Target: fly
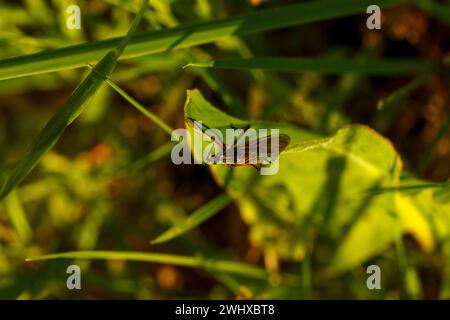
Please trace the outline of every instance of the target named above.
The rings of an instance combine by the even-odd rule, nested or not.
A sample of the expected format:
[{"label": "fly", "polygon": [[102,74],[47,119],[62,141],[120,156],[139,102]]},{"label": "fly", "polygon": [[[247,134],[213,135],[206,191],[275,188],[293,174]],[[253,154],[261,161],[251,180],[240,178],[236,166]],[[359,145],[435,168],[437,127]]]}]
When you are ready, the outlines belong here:
[{"label": "fly", "polygon": [[[207,135],[219,148],[219,153],[212,154],[213,148],[210,151],[209,155],[206,160],[208,164],[226,164],[230,167],[243,166],[249,166],[258,171],[263,167],[271,164],[277,157],[290,143],[290,137],[285,134],[280,134],[268,135],[260,138],[244,139],[244,144],[239,144],[240,140],[250,128],[250,124],[240,128],[230,125],[233,130],[239,130],[239,134],[234,136],[234,141],[232,145],[226,145],[218,134],[208,134],[208,131],[212,133],[211,128],[191,118],[187,118],[188,123],[203,134]],[[272,154],[272,142],[278,141],[278,148],[275,147],[275,154]]]}]

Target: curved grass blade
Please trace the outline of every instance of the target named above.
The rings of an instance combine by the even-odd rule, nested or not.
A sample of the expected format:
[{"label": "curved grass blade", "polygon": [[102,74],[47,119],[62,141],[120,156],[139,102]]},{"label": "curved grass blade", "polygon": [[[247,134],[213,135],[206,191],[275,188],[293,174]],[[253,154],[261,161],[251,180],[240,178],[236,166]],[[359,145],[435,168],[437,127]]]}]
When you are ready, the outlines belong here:
[{"label": "curved grass blade", "polygon": [[227,194],[222,194],[207,203],[196,211],[186,219],[177,224],[159,236],[155,239],[150,242],[153,244],[162,243],[170,240],[176,237],[193,229],[205,221],[213,216],[225,207],[231,202],[231,197]]},{"label": "curved grass blade", "polygon": [[117,47],[107,53],[103,58],[93,69],[89,74],[78,86],[64,104],[49,121],[40,134],[35,142],[9,176],[0,191],[0,201],[6,196],[25,178],[38,163],[43,155],[55,145],[66,129],[81,113],[89,100],[95,93],[103,82],[103,77],[99,75],[107,76],[111,74],[116,64],[117,60],[122,53],[129,40],[134,33],[142,19],[144,13],[148,7],[148,1],[145,0],[142,5],[127,34],[120,42]]},{"label": "curved grass blade", "polygon": [[398,116],[403,109],[408,98],[412,93],[425,83],[428,77],[428,73],[424,73],[415,78],[400,88],[395,91],[385,98],[379,101],[377,105],[378,112],[376,115],[374,122],[374,128],[378,131],[382,133],[386,132],[393,122]]},{"label": "curved grass blade", "polygon": [[379,101],[378,100],[377,109],[379,111],[386,111],[384,110],[390,111],[404,101],[410,94],[424,83],[427,79],[428,74],[423,74],[409,82],[408,83],[392,93],[387,97]]},{"label": "curved grass blade", "polygon": [[[141,104],[132,97],[126,92],[117,85],[110,79],[106,76],[99,74],[106,83],[126,100],[147,117],[167,133],[171,135],[174,130],[154,113],[148,110]],[[92,66],[88,64],[89,67],[92,68]],[[94,67],[93,69],[94,73],[95,71]]]},{"label": "curved grass blade", "polygon": [[428,146],[420,160],[419,165],[419,172],[423,173],[427,167],[428,164],[432,158],[433,155],[437,146],[441,139],[443,139],[449,130],[450,128],[450,114],[449,114],[444,122],[439,129],[429,145]]},{"label": "curved grass blade", "polygon": [[28,219],[17,191],[10,193],[10,196],[5,199],[5,207],[9,217],[18,234],[20,238],[23,242],[27,242],[33,237],[33,232],[29,223]]},{"label": "curved grass blade", "polygon": [[311,72],[330,75],[350,74],[354,74],[374,76],[401,76],[420,73],[429,69],[430,65],[424,61],[412,59],[370,60],[359,60],[344,58],[254,58],[250,59],[229,59],[198,63],[193,63],[186,65],[192,67],[233,69],[240,70],[260,70],[284,72]]},{"label": "curved grass blade", "polygon": [[[120,58],[126,59],[169,50],[177,48],[184,48],[216,41],[232,36],[239,36],[314,22],[332,19],[366,12],[367,7],[372,4],[372,0],[320,0],[264,10],[259,12],[237,16],[221,20],[148,33],[139,34],[132,38],[124,53]],[[105,40],[90,42],[35,54],[17,57],[0,61],[0,80],[50,72],[80,67],[97,61],[110,49],[115,47],[120,42],[121,38],[114,38]],[[380,0],[376,2],[380,7],[385,8],[404,3],[406,0]]]},{"label": "curved grass blade", "polygon": [[363,193],[367,193],[380,194],[400,191],[415,191],[427,189],[435,189],[446,188],[450,187],[450,181],[445,181],[447,182],[424,183],[412,185],[408,185],[396,187],[376,188],[370,189]]},{"label": "curved grass blade", "polygon": [[122,170],[129,173],[130,172],[136,173],[143,168],[154,162],[155,162],[167,155],[171,153],[171,151],[176,143],[172,141],[170,141],[155,149],[150,152],[145,156],[129,165],[128,165]]},{"label": "curved grass blade", "polygon": [[[186,267],[202,269],[211,272],[221,272],[229,274],[233,274],[250,278],[261,280],[266,280],[269,274],[263,269],[250,265],[238,262],[210,259],[199,256],[184,256],[169,254],[156,253],[134,252],[106,251],[75,251],[26,258],[26,261],[33,261],[57,259],[85,259],[108,260],[118,260],[137,261],[168,264]],[[286,278],[296,279],[295,275],[286,275]]]}]

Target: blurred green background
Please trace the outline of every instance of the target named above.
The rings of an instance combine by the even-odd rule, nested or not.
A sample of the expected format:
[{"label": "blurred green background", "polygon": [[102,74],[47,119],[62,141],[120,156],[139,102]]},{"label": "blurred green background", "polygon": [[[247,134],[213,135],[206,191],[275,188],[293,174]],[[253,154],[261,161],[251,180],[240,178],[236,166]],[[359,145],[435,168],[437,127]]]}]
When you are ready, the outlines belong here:
[{"label": "blurred green background", "polygon": [[[231,169],[199,165],[173,165],[170,159],[170,136],[105,83],[76,120],[24,181],[0,203],[0,299],[165,299],[184,298],[217,299],[253,298],[300,299],[403,299],[407,298],[450,299],[450,93],[450,13],[449,1],[405,1],[382,11],[382,30],[366,29],[366,12],[242,36],[232,36],[201,45],[156,53],[120,61],[110,79],[172,128],[184,128],[186,115],[194,115],[212,126],[226,126],[232,121],[224,115],[214,118],[219,109],[258,128],[267,119],[293,137],[293,149],[281,157],[280,175],[263,179],[249,168]],[[66,29],[66,7],[76,2],[67,0],[0,1],[0,78],[6,59],[126,34],[141,2],[126,0],[80,0],[82,30]],[[4,181],[45,125],[89,71],[88,67],[0,80],[0,179]],[[433,69],[422,72],[374,74],[351,70],[337,72],[264,70],[250,66],[248,70],[184,67],[187,63],[254,57],[302,57],[367,61],[371,59],[428,62]],[[152,32],[312,1],[262,1],[154,0],[140,31]],[[160,253],[242,263],[268,273],[262,277],[201,266],[187,267],[165,261],[158,263],[120,260],[57,260],[25,263],[24,258],[60,252],[87,250]],[[183,226],[186,217],[203,209],[211,219],[169,241],[155,244],[149,242],[173,226]],[[66,267],[76,263],[82,268],[82,290],[66,289]],[[382,269],[382,290],[367,290],[366,266],[377,263]],[[187,90],[197,89],[186,105]]]}]

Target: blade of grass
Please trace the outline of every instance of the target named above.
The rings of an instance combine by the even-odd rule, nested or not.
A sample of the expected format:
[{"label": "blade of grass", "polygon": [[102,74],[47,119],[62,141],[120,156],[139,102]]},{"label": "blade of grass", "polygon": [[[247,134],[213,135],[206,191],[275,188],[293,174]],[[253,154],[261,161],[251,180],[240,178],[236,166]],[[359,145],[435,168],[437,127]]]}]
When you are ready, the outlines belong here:
[{"label": "blade of grass", "polygon": [[437,133],[431,142],[428,146],[419,162],[419,173],[423,173],[427,167],[428,164],[431,159],[438,144],[442,138],[446,135],[450,128],[450,112],[445,121],[439,129]]},{"label": "blade of grass", "polygon": [[[394,228],[395,232],[395,240],[394,240],[398,265],[400,269],[403,280],[403,285],[405,293],[409,299],[420,299],[422,292],[420,286],[420,280],[416,271],[414,267],[410,261],[403,239],[404,226],[401,219],[399,212],[396,210],[390,210],[390,214],[395,218],[395,224]],[[394,183],[394,187],[400,187],[400,178]],[[391,170],[393,171],[397,164],[398,157],[396,160]],[[402,165],[400,160],[400,166]]]},{"label": "blade of grass", "polygon": [[421,75],[414,79],[394,92],[384,99],[380,100],[377,105],[377,109],[380,111],[385,110],[389,111],[403,101],[413,91],[423,84],[427,78],[427,75]]},{"label": "blade of grass", "polygon": [[118,83],[133,80],[140,76],[152,72],[154,73],[167,71],[181,68],[185,64],[187,63],[183,55],[177,54],[173,54],[165,53],[163,54],[156,54],[135,59],[132,66],[128,65],[122,68],[116,70],[111,77],[112,81]]},{"label": "blade of grass", "polygon": [[171,141],[164,144],[156,149],[152,151],[142,158],[127,166],[122,170],[127,173],[131,172],[135,173],[139,170],[140,170],[144,167],[158,160],[171,153],[171,151],[176,143]]},{"label": "blade of grass", "polygon": [[217,68],[243,70],[260,70],[286,72],[314,72],[322,74],[340,75],[341,74],[356,74],[378,76],[399,76],[415,74],[429,69],[429,65],[423,61],[410,59],[373,60],[375,59],[365,60],[358,60],[342,58],[253,58],[251,59],[230,59],[188,64],[187,67]]},{"label": "blade of grass", "polygon": [[[167,69],[172,69],[180,67],[193,60],[192,56],[209,56],[200,49],[193,49],[193,50],[184,52],[185,57],[181,61],[178,57],[177,61],[167,53],[162,54],[153,54],[150,58],[161,55],[161,62],[155,61],[158,63],[146,63],[146,65],[139,65],[135,67],[136,70],[131,69],[123,73],[122,78],[116,73],[113,78],[114,82],[117,79],[123,80],[123,75],[131,74],[135,76],[140,73],[145,73],[153,69],[160,70],[165,67],[164,64],[166,62]],[[205,69],[197,69],[195,72],[215,91],[219,94],[227,107],[236,115],[245,116],[245,110],[244,105],[240,99],[217,77],[211,72]],[[157,21],[157,15],[153,14],[152,16],[148,15],[146,17],[147,21],[157,30],[161,30],[164,28]],[[122,7],[126,10],[134,12],[136,11],[135,7],[130,4],[115,0],[107,0],[109,2]],[[179,23],[171,18],[173,17],[168,17],[174,26]]]},{"label": "blade of grass", "polygon": [[30,240],[32,236],[32,230],[29,223],[23,207],[18,195],[17,191],[13,191],[5,200],[5,204],[6,210],[10,219],[16,230],[20,238],[24,243]]},{"label": "blade of grass", "polygon": [[34,21],[30,19],[30,15],[28,11],[22,6],[20,7],[16,5],[14,6],[11,4],[2,2],[0,5],[0,14],[1,22],[3,26],[10,25],[14,25],[29,26]]},{"label": "blade of grass", "polygon": [[240,116],[245,116],[245,110],[244,105],[237,95],[235,95],[232,91],[228,89],[221,79],[210,72],[204,69],[199,69],[196,73],[207,83],[210,88],[219,94],[221,98],[224,102],[227,108],[229,108],[233,115]]},{"label": "blade of grass", "polygon": [[401,186],[397,187],[385,188],[374,188],[362,193],[372,193],[377,194],[393,192],[400,191],[413,191],[427,189],[446,188],[450,186],[450,182],[438,182],[434,183],[431,183],[412,185]]},{"label": "blade of grass", "polygon": [[398,214],[394,213],[397,220],[396,233],[395,245],[396,249],[397,261],[402,272],[401,272],[403,279],[403,286],[408,299],[420,299],[422,294],[421,288],[420,279],[414,267],[409,260],[403,240],[402,235],[403,237],[402,225],[400,221]]},{"label": "blade of grass", "polygon": [[442,253],[445,258],[445,262],[443,275],[443,279],[439,295],[439,299],[446,300],[450,299],[450,237],[447,237],[447,238],[443,240],[442,247]]},{"label": "blade of grass", "polygon": [[[221,77],[216,76],[214,71],[203,68],[192,69],[192,71],[203,79],[207,85],[219,95],[226,106],[235,116],[244,117],[246,116],[246,111],[245,106],[243,102],[220,78]],[[197,48],[193,48],[187,53],[185,58],[186,62],[182,65],[186,65],[189,61],[202,60],[210,60],[211,58],[209,54]]]},{"label": "blade of grass", "polygon": [[176,237],[193,229],[205,221],[213,216],[221,210],[231,202],[231,199],[228,194],[224,193],[215,198],[207,203],[197,210],[186,219],[178,223],[155,239],[151,241],[151,244],[154,244],[166,242]]},{"label": "blade of grass", "polygon": [[43,155],[55,145],[64,132],[67,126],[71,124],[81,113],[89,100],[99,88],[103,82],[103,78],[99,76],[99,74],[107,76],[112,72],[116,64],[118,58],[122,53],[132,35],[133,35],[142,19],[144,13],[148,7],[148,1],[145,0],[142,5],[127,34],[120,42],[117,47],[107,53],[82,82],[78,86],[64,104],[49,121],[40,134],[35,142],[9,176],[0,191],[0,200],[4,199],[31,171],[38,163]]},{"label": "blade of grass", "polygon": [[[112,80],[105,76],[99,74],[100,78],[101,76],[105,82],[126,100],[131,104],[139,111],[156,124],[167,133],[171,136],[174,130],[167,124],[155,114],[147,109],[112,81]],[[95,71],[93,67],[88,64],[89,67],[94,71]]]},{"label": "blade of grass", "polygon": [[247,288],[239,283],[239,281],[228,275],[223,273],[213,273],[214,277],[221,283],[231,292],[236,295],[236,296],[245,294],[249,298],[253,297],[253,293]]},{"label": "blade of grass", "polygon": [[[198,256],[185,256],[169,254],[156,253],[134,252],[106,251],[76,251],[30,257],[25,260],[29,262],[34,261],[57,259],[84,259],[107,260],[120,260],[159,263],[202,269],[211,272],[221,272],[229,274],[233,274],[250,278],[261,280],[268,280],[268,274],[265,270],[252,265],[230,261],[209,259]],[[286,274],[282,277],[287,281],[294,282],[298,279],[296,275]]]},{"label": "blade of grass", "polygon": [[378,112],[374,121],[374,126],[376,130],[382,133],[386,131],[391,125],[401,111],[404,104],[410,94],[424,84],[428,77],[428,74],[422,74],[406,84],[394,92],[384,99],[380,100],[377,105]]},{"label": "blade of grass", "polygon": [[[326,20],[362,13],[366,12],[367,7],[372,4],[371,0],[322,0],[268,9],[263,11],[210,22],[136,35],[130,42],[120,59],[126,59],[169,50],[177,48],[184,48],[216,41],[231,36],[238,36]],[[0,61],[0,80],[79,67],[95,62],[103,56],[107,50],[117,46],[121,39],[114,38],[105,40],[91,42],[43,52],[31,55],[27,55]],[[385,8],[404,3],[406,0],[379,0],[376,5]]]},{"label": "blade of grass", "polygon": [[[174,18],[170,9],[170,2],[166,1],[158,1],[150,3],[152,10],[150,10],[146,13],[145,17],[148,23],[156,30],[160,30],[168,26],[173,26],[177,24],[177,22]],[[113,0],[105,0],[108,2],[116,6],[125,11],[133,13],[138,13],[139,8],[133,1]]]}]

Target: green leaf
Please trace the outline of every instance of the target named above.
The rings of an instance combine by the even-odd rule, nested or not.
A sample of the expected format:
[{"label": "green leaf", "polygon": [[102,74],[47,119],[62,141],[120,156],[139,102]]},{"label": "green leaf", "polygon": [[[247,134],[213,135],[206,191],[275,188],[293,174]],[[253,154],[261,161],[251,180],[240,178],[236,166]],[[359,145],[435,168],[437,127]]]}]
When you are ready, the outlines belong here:
[{"label": "green leaf", "polygon": [[[399,156],[389,141],[369,128],[361,125],[354,125],[342,128],[333,136],[321,139],[314,134],[289,125],[258,121],[246,121],[232,117],[215,108],[205,100],[198,90],[189,91],[185,109],[185,116],[199,120],[211,128],[227,127],[231,125],[249,124],[254,128],[276,128],[291,137],[291,144],[280,156],[279,172],[271,176],[262,176],[247,167],[238,167],[233,169],[233,174],[226,188],[239,207],[243,218],[250,226],[250,242],[254,245],[275,252],[283,258],[290,260],[302,260],[305,253],[304,233],[311,228],[316,229],[321,239],[328,244],[328,250],[336,252],[334,259],[319,266],[335,274],[354,268],[383,250],[395,240],[397,227],[400,222],[391,213],[396,210],[395,192],[376,194],[368,192],[376,188],[398,188],[402,164]],[[211,166],[211,170],[218,183],[224,186],[229,169],[223,165]],[[355,242],[354,234],[363,236]]]},{"label": "green leaf", "polygon": [[162,234],[155,239],[150,242],[153,244],[162,243],[170,240],[184,233],[188,232],[201,224],[213,216],[229,204],[231,200],[227,194],[222,194],[217,197],[213,199],[197,210],[184,220],[178,223]]},{"label": "green leaf", "polygon": [[[288,125],[257,121],[247,121],[227,115],[210,104],[198,90],[189,91],[185,108],[185,117],[203,121],[209,127],[222,128],[237,125],[249,124],[254,128],[279,128],[281,132],[291,136],[291,144],[280,156],[280,171],[274,176],[262,176],[248,168],[234,168],[232,177],[228,184],[227,190],[239,206],[244,220],[250,225],[250,240],[254,245],[275,251],[285,259],[303,260],[305,247],[303,234],[311,228],[316,228],[321,237],[326,239],[330,249],[335,252],[333,259],[322,265],[325,274],[336,275],[359,266],[365,261],[379,254],[398,239],[398,231],[411,234],[426,252],[432,250],[435,241],[430,221],[419,211],[413,208],[410,197],[422,191],[435,192],[441,203],[446,203],[448,183],[433,183],[405,178],[400,185],[401,159],[389,141],[368,127],[355,125],[342,128],[333,136],[324,138]],[[224,185],[229,168],[211,165],[211,171],[219,184]],[[194,151],[195,158],[202,156]]]},{"label": "green leaf", "polygon": [[[196,89],[188,91],[184,110],[185,118],[189,117],[190,118],[203,121],[207,125],[212,128],[229,128],[231,124],[238,126],[249,124],[249,121],[244,120],[231,116],[211,105],[203,96],[199,90]],[[287,124],[283,124],[267,121],[260,121],[256,120],[251,122],[252,128],[258,129],[261,128],[280,128],[280,133],[284,133],[290,136],[292,142],[302,141],[306,139],[315,139],[320,137],[319,135],[313,132],[297,128],[297,127]],[[198,156],[195,153],[194,156]]]},{"label": "green leaf", "polygon": [[[398,217],[400,224],[401,232],[411,234],[424,252],[432,252],[435,247],[435,243],[441,239],[446,239],[450,234],[450,201],[439,202],[443,197],[450,196],[450,190],[447,183],[429,183],[406,177],[402,182],[402,186],[393,190],[385,190],[380,192],[389,192],[394,195],[395,207],[395,214],[389,218],[384,215],[372,215],[358,221],[342,243],[340,248],[335,257],[334,264],[335,270],[327,270],[331,273],[342,268],[354,260],[364,261],[364,255],[367,251],[367,245],[372,244],[380,253],[383,249],[380,243],[386,243],[390,240],[383,227],[395,225],[394,216]],[[407,262],[403,262],[406,268],[405,273],[406,281],[410,282],[411,290],[414,291],[413,271]],[[377,219],[377,223],[373,223]]]},{"label": "green leaf", "polygon": [[280,58],[271,57],[269,58],[235,59],[221,60],[188,64],[187,66],[193,67],[234,69],[241,70],[260,70],[286,72],[311,72],[330,75],[353,74],[375,76],[393,76],[397,77],[420,73],[430,69],[430,65],[423,61],[415,59],[390,59],[381,60],[369,59],[359,60],[343,58]]},{"label": "green leaf", "polygon": [[[230,261],[210,259],[199,256],[193,257],[159,253],[131,252],[109,251],[77,251],[73,252],[68,252],[32,257],[27,258],[26,261],[35,261],[57,259],[78,259],[101,260],[117,260],[136,261],[169,264],[186,267],[203,269],[209,272],[221,272],[261,280],[268,280],[268,274],[265,270],[253,265]],[[287,274],[284,278],[291,281],[297,279],[296,276]]]},{"label": "green leaf", "polygon": [[0,201],[9,194],[31,171],[38,163],[43,155],[55,145],[66,129],[81,113],[89,100],[98,90],[103,82],[103,78],[112,73],[118,59],[138,25],[142,19],[144,13],[148,6],[148,1],[145,0],[128,33],[119,43],[116,48],[108,52],[79,85],[64,104],[49,121],[40,134],[34,143],[9,176],[0,191]]},{"label": "green leaf", "polygon": [[[121,59],[127,59],[177,48],[184,48],[220,40],[232,36],[239,36],[298,25],[327,20],[366,12],[367,7],[373,3],[368,0],[353,1],[349,0],[321,0],[311,2],[269,9],[254,13],[233,17],[226,19],[154,32],[140,34],[132,38]],[[96,41],[54,50],[4,60],[0,62],[0,80],[80,67],[98,60],[109,50],[117,46],[121,39],[115,38],[106,40]],[[385,8],[404,3],[404,0],[378,0],[377,5]]]},{"label": "green leaf", "polygon": [[[427,241],[418,241],[427,251],[431,251],[433,248],[433,244],[427,245],[434,237],[438,242],[442,242],[450,238],[450,188],[448,182],[446,186],[443,183],[441,188],[436,188],[416,189],[415,192],[401,193],[404,200],[408,202],[408,207],[403,208],[403,216],[404,220],[409,219],[408,223],[412,225],[414,222],[414,215],[418,216],[427,221],[430,229],[428,237],[432,238],[431,240],[425,239]],[[419,223],[415,223],[416,225],[420,225]],[[419,184],[426,184],[423,182]]]}]

